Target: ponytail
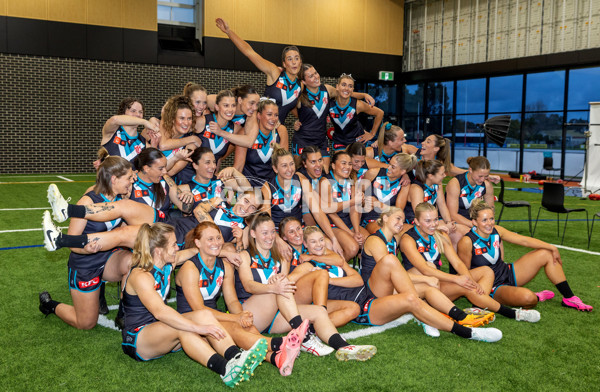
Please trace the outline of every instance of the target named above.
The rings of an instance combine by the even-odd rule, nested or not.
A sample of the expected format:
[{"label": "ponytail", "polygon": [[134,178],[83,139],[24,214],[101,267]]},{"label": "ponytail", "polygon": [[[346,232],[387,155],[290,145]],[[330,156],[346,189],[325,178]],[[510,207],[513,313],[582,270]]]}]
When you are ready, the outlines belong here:
[{"label": "ponytail", "polygon": [[151,271],[154,265],[153,255],[156,248],[166,248],[168,243],[168,235],[175,232],[173,227],[167,224],[158,222],[151,225],[144,223],[140,228],[134,243],[132,262],[132,268],[140,268],[148,272]]}]

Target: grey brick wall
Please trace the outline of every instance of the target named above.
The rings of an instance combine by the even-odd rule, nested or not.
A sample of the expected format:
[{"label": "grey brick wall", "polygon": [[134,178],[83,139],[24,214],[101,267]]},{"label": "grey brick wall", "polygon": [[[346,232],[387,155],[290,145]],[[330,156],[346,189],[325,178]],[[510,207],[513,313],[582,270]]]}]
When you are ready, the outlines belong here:
[{"label": "grey brick wall", "polygon": [[[2,135],[0,146],[0,173],[70,173],[93,172],[92,162],[99,146],[102,126],[107,119],[115,114],[120,100],[127,96],[139,97],[144,103],[147,117],[158,113],[168,97],[181,93],[186,82],[193,81],[203,85],[212,93],[244,83],[253,84],[261,93],[265,85],[265,76],[259,72],[252,72],[143,64],[4,54],[0,52],[0,131]],[[291,131],[291,115],[286,122]],[[327,78],[326,82],[333,83],[333,79]]]}]

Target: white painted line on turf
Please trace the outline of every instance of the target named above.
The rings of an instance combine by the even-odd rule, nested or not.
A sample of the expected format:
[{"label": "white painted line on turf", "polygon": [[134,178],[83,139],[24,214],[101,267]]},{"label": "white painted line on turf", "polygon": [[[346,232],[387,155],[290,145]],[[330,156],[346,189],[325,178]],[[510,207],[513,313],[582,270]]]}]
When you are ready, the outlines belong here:
[{"label": "white painted line on turf", "polygon": [[[33,228],[31,229],[20,229],[8,230],[4,230],[0,231],[0,234],[5,233],[23,232],[36,231],[42,231],[42,228]],[[68,227],[66,227],[59,227],[59,229],[64,229]]]},{"label": "white painted line on turf", "polygon": [[72,182],[74,181],[70,179],[63,176],[56,176],[59,178],[64,180],[68,182]]},{"label": "white painted line on turf", "polygon": [[[49,177],[58,176],[54,174],[46,174],[44,175],[25,175],[5,176],[0,176],[0,179],[23,178],[34,178],[45,177]],[[87,174],[70,174],[69,177],[78,177],[91,176],[95,176],[95,174],[94,173],[91,173]]]},{"label": "white painted line on turf", "polygon": [[14,211],[33,210],[50,210],[50,207],[33,207],[29,208],[4,208],[0,209],[0,211]]},{"label": "white painted line on turf", "polygon": [[341,334],[344,339],[354,339],[384,332],[386,330],[397,327],[403,325],[407,323],[415,317],[411,314],[405,314],[399,318],[386,324],[379,326],[375,326],[357,330]]},{"label": "white painted line on turf", "polygon": [[572,251],[583,253],[600,256],[600,253],[582,249],[574,248],[556,244],[552,244],[555,246],[558,248],[559,248],[567,250]]}]

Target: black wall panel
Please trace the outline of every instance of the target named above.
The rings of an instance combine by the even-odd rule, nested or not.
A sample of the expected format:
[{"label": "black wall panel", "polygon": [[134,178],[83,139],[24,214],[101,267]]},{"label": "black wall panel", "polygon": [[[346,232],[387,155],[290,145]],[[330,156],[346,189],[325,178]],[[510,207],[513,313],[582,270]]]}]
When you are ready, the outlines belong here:
[{"label": "black wall panel", "polygon": [[52,56],[79,58],[86,58],[86,26],[81,24],[53,22],[47,22],[48,30],[48,54]]},{"label": "black wall panel", "polygon": [[149,63],[157,63],[158,41],[158,36],[157,32],[141,30],[123,29],[123,39],[124,61],[130,62]]},{"label": "black wall panel", "polygon": [[47,21],[7,17],[7,51],[11,53],[39,55],[49,55],[48,50],[48,25]]},{"label": "black wall panel", "polygon": [[7,18],[4,16],[0,16],[0,52],[6,52],[7,50]]},{"label": "black wall panel", "polygon": [[99,26],[86,25],[87,35],[86,34],[87,51],[87,57],[90,59],[117,61],[124,61],[124,56],[123,29]]}]

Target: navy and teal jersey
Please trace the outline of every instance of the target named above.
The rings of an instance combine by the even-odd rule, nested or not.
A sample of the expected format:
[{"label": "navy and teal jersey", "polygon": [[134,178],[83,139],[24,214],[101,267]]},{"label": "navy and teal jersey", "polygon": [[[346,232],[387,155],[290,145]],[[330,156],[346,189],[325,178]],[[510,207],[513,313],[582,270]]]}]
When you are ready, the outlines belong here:
[{"label": "navy and teal jersey", "polygon": [[363,179],[365,174],[366,174],[369,169],[367,163],[365,162],[361,167],[356,174],[356,180],[357,182]]},{"label": "navy and teal jersey", "polygon": [[332,102],[330,106],[329,112],[334,128],[334,132],[332,140],[334,149],[344,148],[349,145],[357,141],[358,138],[364,134],[364,129],[362,125],[358,120],[357,105],[357,98],[350,98],[350,101],[343,108],[339,106],[337,102]]},{"label": "navy and teal jersey", "polygon": [[[417,249],[426,262],[431,262],[439,270],[442,264],[439,248],[433,235],[432,235],[427,239],[424,238],[415,226],[409,230],[404,234],[409,236],[415,240]],[[403,252],[402,254],[402,262],[404,267],[407,271],[414,267]]]},{"label": "navy and teal jersey", "polygon": [[244,126],[247,119],[247,115],[243,114],[235,114],[232,120],[232,121],[235,125]]},{"label": "navy and teal jersey", "polygon": [[326,86],[321,83],[316,94],[312,93],[309,89],[305,87],[308,99],[312,106],[307,106],[302,103],[298,109],[298,119],[302,125],[298,131],[294,132],[293,139],[293,143],[303,147],[310,145],[319,145],[326,141],[326,135],[327,119],[329,111],[329,97]]},{"label": "navy and teal jersey", "polygon": [[224,185],[222,181],[215,176],[209,181],[206,183],[202,183],[197,180],[195,176],[194,176],[191,181],[187,184],[192,192],[194,199],[194,208],[202,202],[207,201],[215,197],[223,197]]},{"label": "navy and teal jersey", "polygon": [[[222,259],[217,257],[212,268],[206,266],[199,253],[185,263],[192,263],[197,269],[199,273],[199,278],[198,287],[203,298],[204,306],[217,310],[217,301],[220,295],[225,273],[225,269]],[[180,313],[186,313],[193,310],[185,297],[182,286],[176,285],[177,311]]]},{"label": "navy and teal jersey", "polygon": [[279,108],[279,120],[281,124],[284,124],[286,117],[291,110],[296,107],[301,90],[300,80],[297,78],[292,82],[288,77],[284,69],[280,74],[279,78],[271,85],[266,87],[264,91],[264,96],[274,99]]},{"label": "navy and teal jersey", "polygon": [[508,264],[502,260],[501,249],[502,241],[498,232],[495,227],[488,238],[484,238],[477,233],[476,227],[473,227],[466,235],[470,238],[472,242],[471,269],[484,266],[490,267],[494,271],[495,277],[493,286],[497,286],[504,283],[512,273]]},{"label": "navy and teal jersey", "polygon": [[287,216],[293,216],[297,218],[302,222],[302,212],[303,208],[302,199],[302,189],[300,180],[297,174],[294,174],[286,191],[279,182],[277,175],[274,174],[267,182],[271,192],[271,216],[277,229],[280,222]]},{"label": "navy and teal jersey", "polygon": [[[329,173],[324,176],[331,183],[332,200],[337,203],[348,201],[351,199],[352,187],[352,181],[349,179],[344,179],[342,183],[338,182],[333,175],[332,172]],[[350,229],[354,228],[353,227],[350,217],[350,213],[346,211],[341,211],[336,213],[340,218],[346,225]]]},{"label": "navy and teal jersey", "polygon": [[[153,314],[145,307],[137,295],[131,295],[125,290],[126,284],[123,290],[122,302],[124,314],[124,327],[122,331],[123,337],[125,340],[126,332],[131,331],[135,332],[147,325],[157,321]],[[166,298],[170,288],[170,278],[173,268],[172,264],[167,264],[161,269],[154,266],[150,272],[154,278],[154,289],[161,297],[166,305]]]},{"label": "navy and teal jersey", "polygon": [[483,197],[486,193],[486,189],[485,182],[481,185],[471,185],[468,180],[467,176],[468,172],[459,174],[455,178],[458,180],[460,188],[459,201],[459,206],[458,213],[467,219],[471,220],[470,219],[469,209],[474,201]]},{"label": "navy and teal jersey", "polygon": [[294,269],[301,264],[300,261],[300,255],[308,253],[308,252],[304,245],[302,245],[301,252],[299,251],[294,247],[290,245],[292,249],[292,258],[290,262],[290,268],[289,273],[293,272]]},{"label": "navy and teal jersey", "polygon": [[124,128],[120,126],[108,142],[103,145],[103,146],[107,151],[110,156],[119,156],[129,161],[133,164],[136,157],[146,146],[146,139],[139,133],[134,137],[128,135]]},{"label": "navy and teal jersey", "polygon": [[310,182],[313,190],[318,192],[319,183],[322,177],[323,179],[323,174],[318,178],[316,179],[309,175],[305,167],[301,167],[297,172],[303,174]]},{"label": "navy and teal jersey", "polygon": [[246,157],[242,173],[243,173],[253,187],[261,187],[267,179],[273,176],[274,172],[272,166],[271,158],[273,151],[273,143],[280,143],[280,135],[274,130],[265,135],[262,131],[259,130],[257,137],[252,146],[246,149]]},{"label": "navy and teal jersey", "polygon": [[[229,141],[222,137],[218,136],[214,134],[210,131],[210,122],[218,122],[214,114],[209,114],[205,116],[205,128],[203,132],[198,135],[202,141],[201,147],[206,147],[210,149],[213,153],[217,161],[225,155],[229,146]],[[234,123],[230,119],[224,127],[221,127],[222,130],[229,133],[234,133]]]},{"label": "navy and teal jersey", "polygon": [[[371,188],[373,196],[375,196],[379,201],[387,206],[395,206],[396,204],[397,198],[401,190],[400,177],[392,181],[389,178],[387,174],[387,169],[381,168],[372,182]],[[381,212],[378,208],[375,208],[369,212],[362,215],[363,224],[367,224],[376,220],[380,216]]]},{"label": "navy and teal jersey", "polygon": [[199,223],[195,216],[191,215],[192,216],[181,217],[172,219],[166,223],[168,223],[174,226],[177,244],[182,251],[185,246],[185,238],[188,232],[194,229]]},{"label": "navy and teal jersey", "polygon": [[[268,258],[263,258],[259,253],[251,258],[250,265],[252,276],[254,281],[266,285],[270,277],[281,272],[281,262],[272,259],[270,252]],[[235,286],[238,298],[241,302],[247,300],[251,295],[244,288],[236,269],[235,280]]]},{"label": "navy and teal jersey", "polygon": [[[435,205],[437,204],[437,200],[439,185],[434,183],[431,187],[427,185],[422,183],[415,179],[412,183],[418,185],[423,191],[423,202],[427,202],[430,204]],[[412,224],[414,220],[415,216],[411,202],[407,201],[404,211],[405,215],[406,222]]]},{"label": "navy and teal jersey", "polygon": [[384,163],[389,164],[391,158],[397,154],[397,152],[393,152],[393,153],[389,155],[387,154],[383,151],[381,152],[381,156],[379,156],[379,150],[377,145],[376,144],[372,146],[373,150],[373,154],[374,154],[373,158],[377,161]]},{"label": "navy and teal jersey", "polygon": [[209,213],[214,222],[219,228],[225,242],[231,242],[234,238],[232,230],[234,227],[238,227],[243,230],[246,226],[244,219],[238,216],[234,213],[231,205],[224,201],[213,209]]},{"label": "navy and teal jersey", "polygon": [[[372,255],[367,255],[363,248],[361,256],[361,264],[360,273],[363,280],[366,285],[376,265],[376,261]],[[398,244],[394,235],[390,241],[388,241],[383,233],[380,229],[373,234],[368,237],[374,236],[381,239],[386,246],[389,254],[394,254],[392,255],[397,256]]]},{"label": "navy and teal jersey", "polygon": [[[330,279],[335,278],[342,278],[347,276],[346,272],[344,271],[342,267],[330,265],[320,262],[313,260],[308,261],[316,268],[319,268],[327,271]],[[329,284],[328,287],[328,299],[335,300],[339,299],[357,291],[360,288],[353,288],[349,290],[348,288]]]},{"label": "navy and teal jersey", "polygon": [[154,183],[145,182],[138,176],[132,187],[132,191],[129,199],[151,206],[150,207],[166,212],[171,208],[171,203],[169,195],[169,186],[164,179],[160,179],[161,192],[165,193],[162,205],[157,205],[157,195],[154,191]]},{"label": "navy and teal jersey", "polygon": [[[104,266],[113,250],[105,250],[92,254],[82,254],[71,252],[69,256],[68,265],[69,269],[96,269]],[[90,234],[110,231],[120,225],[124,221],[120,218],[107,222],[96,222],[88,220],[82,234]],[[87,196],[91,199],[93,203],[111,202],[112,201],[102,194],[99,195],[92,190],[84,195]],[[120,195],[117,195],[114,201],[117,201],[122,199]]]},{"label": "navy and teal jersey", "polygon": [[[185,146],[184,146],[173,149],[167,150],[161,150],[167,159],[167,160],[172,159],[175,155],[176,153],[185,148]],[[193,132],[189,132],[189,133],[172,137],[175,140],[194,135],[194,133]]]}]

